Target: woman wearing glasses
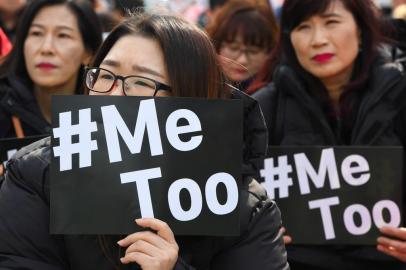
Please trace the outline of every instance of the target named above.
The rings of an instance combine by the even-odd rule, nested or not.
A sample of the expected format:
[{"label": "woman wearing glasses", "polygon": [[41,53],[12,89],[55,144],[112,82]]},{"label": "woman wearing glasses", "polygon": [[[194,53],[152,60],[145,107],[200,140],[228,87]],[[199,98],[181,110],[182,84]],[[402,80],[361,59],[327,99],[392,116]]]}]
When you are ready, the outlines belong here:
[{"label": "woman wearing glasses", "polygon": [[212,40],[219,55],[223,70],[227,78],[231,83],[242,91],[246,91],[252,80],[263,65],[270,53],[271,49],[275,46],[278,29],[272,9],[266,4],[262,5],[253,1],[246,1],[229,1],[217,11],[207,28],[207,31]]},{"label": "woman wearing glasses", "polygon": [[[112,95],[116,92],[129,96],[170,96],[171,87],[163,83],[161,83],[153,79],[147,77],[131,75],[129,76],[119,76],[106,68],[114,69],[115,62],[107,61],[103,61],[102,65],[107,68],[96,67],[88,68],[86,70],[86,85],[93,95],[104,95],[110,92]],[[121,81],[121,87],[116,87],[118,81]],[[153,74],[153,70],[149,71]]]},{"label": "woman wearing glasses", "polygon": [[[51,270],[68,269],[139,269],[134,265],[139,265],[143,269],[177,269],[288,269],[283,241],[279,232],[281,221],[279,212],[275,204],[267,199],[263,190],[252,177],[253,160],[263,153],[266,146],[264,138],[264,124],[257,104],[250,98],[235,90],[233,91],[224,84],[217,60],[215,51],[206,35],[195,26],[171,16],[146,15],[129,20],[122,24],[109,35],[96,56],[92,67],[87,69],[86,82],[90,95],[168,96],[212,98],[227,97],[243,99],[247,117],[257,121],[246,122],[244,130],[245,143],[242,198],[247,198],[241,201],[241,237],[175,237],[166,223],[156,219],[146,219],[136,220],[139,226],[149,228],[153,231],[135,233],[123,238],[108,236],[66,236],[49,235],[49,179],[48,175],[50,148],[48,139],[43,140],[18,153],[10,163],[9,173],[0,191],[0,268],[13,269],[47,269]],[[120,254],[120,247],[126,251]]]}]

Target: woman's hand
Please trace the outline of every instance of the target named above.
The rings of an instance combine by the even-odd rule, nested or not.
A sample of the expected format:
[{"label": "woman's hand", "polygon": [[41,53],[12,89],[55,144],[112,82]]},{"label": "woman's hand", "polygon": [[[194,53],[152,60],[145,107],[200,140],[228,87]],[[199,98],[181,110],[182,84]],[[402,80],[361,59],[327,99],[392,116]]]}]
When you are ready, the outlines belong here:
[{"label": "woman's hand", "polygon": [[125,256],[120,260],[124,264],[134,262],[140,265],[143,270],[172,270],[177,261],[179,248],[177,244],[172,231],[166,223],[160,220],[152,218],[146,218],[142,219],[137,219],[136,222],[139,226],[153,229],[156,233],[150,231],[136,232],[117,242],[122,247],[127,247]]},{"label": "woman's hand", "polygon": [[281,233],[283,234],[283,240],[285,245],[287,245],[291,243],[292,243],[292,239],[291,236],[287,235],[285,235],[286,229],[285,227],[281,227],[280,232]]},{"label": "woman's hand", "polygon": [[392,238],[386,237],[379,237],[377,240],[378,243],[377,248],[380,251],[396,258],[406,263],[406,228],[401,228],[389,227],[385,226],[379,229],[382,233]]}]

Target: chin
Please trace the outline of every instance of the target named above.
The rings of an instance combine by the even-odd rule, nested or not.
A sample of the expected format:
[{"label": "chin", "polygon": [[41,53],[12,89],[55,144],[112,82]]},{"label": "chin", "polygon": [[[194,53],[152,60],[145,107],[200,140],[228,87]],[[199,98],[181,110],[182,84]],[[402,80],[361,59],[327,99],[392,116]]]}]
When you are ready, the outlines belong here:
[{"label": "chin", "polygon": [[228,77],[231,81],[236,82],[241,82],[246,80],[250,77],[248,76],[230,76]]},{"label": "chin", "polygon": [[45,81],[43,80],[41,81],[34,82],[34,84],[41,88],[56,88],[62,84],[54,81]]},{"label": "chin", "polygon": [[319,71],[310,72],[312,75],[321,80],[337,76],[339,73],[339,72],[331,70],[322,70],[324,71],[317,70]]}]

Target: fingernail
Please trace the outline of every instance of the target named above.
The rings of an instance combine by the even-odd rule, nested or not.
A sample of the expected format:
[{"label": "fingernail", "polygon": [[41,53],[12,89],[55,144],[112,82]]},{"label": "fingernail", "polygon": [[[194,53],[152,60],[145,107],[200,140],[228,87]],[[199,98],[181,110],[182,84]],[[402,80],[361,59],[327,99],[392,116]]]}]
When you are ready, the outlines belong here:
[{"label": "fingernail", "polygon": [[117,241],[117,244],[121,246],[123,242],[123,240],[119,240],[121,241]]},{"label": "fingernail", "polygon": [[134,220],[136,221],[134,222],[138,223],[143,220],[141,219],[143,218],[138,218]]}]

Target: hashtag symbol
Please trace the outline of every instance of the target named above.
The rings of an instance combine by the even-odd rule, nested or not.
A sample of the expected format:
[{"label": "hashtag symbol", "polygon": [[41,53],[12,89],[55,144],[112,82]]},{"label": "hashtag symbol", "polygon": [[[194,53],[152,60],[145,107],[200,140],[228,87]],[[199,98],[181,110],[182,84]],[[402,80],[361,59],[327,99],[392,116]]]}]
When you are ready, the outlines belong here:
[{"label": "hashtag symbol", "polygon": [[265,180],[265,186],[270,198],[273,199],[275,198],[275,190],[279,190],[279,198],[287,198],[289,195],[289,187],[293,185],[293,182],[289,175],[292,171],[292,166],[288,164],[287,156],[278,156],[278,166],[275,166],[274,162],[274,158],[269,158],[264,160],[264,169],[260,170],[260,174]]},{"label": "hashtag symbol", "polygon": [[[60,157],[60,171],[72,170],[72,154],[79,154],[79,167],[82,168],[91,166],[91,152],[98,149],[97,141],[91,139],[91,133],[97,130],[96,122],[91,121],[91,109],[83,109],[79,111],[79,124],[75,125],[72,125],[71,116],[71,112],[59,113],[59,127],[53,129],[54,138],[59,138],[59,145],[53,148],[55,157]],[[79,143],[72,143],[72,136],[79,135]]]}]

